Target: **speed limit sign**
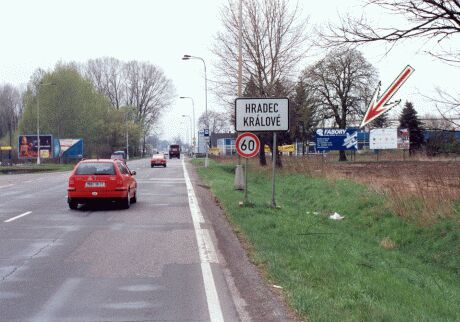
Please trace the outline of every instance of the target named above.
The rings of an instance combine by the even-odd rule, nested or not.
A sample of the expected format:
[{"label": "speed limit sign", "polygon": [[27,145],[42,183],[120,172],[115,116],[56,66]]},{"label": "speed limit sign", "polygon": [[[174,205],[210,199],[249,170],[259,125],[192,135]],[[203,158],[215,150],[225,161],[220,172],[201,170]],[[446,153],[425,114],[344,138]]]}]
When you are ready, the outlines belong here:
[{"label": "speed limit sign", "polygon": [[236,144],[236,149],[238,154],[242,157],[246,158],[250,158],[255,156],[258,154],[260,147],[260,142],[258,138],[255,134],[248,132],[241,134],[237,137]]}]

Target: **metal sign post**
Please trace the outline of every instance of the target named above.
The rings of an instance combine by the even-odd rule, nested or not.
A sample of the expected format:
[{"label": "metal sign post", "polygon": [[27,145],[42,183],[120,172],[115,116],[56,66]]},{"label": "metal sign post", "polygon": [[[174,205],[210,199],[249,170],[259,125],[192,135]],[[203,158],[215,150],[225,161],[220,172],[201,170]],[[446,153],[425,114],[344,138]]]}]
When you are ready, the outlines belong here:
[{"label": "metal sign post", "polygon": [[276,132],[273,132],[273,139],[272,158],[272,201],[271,205],[274,209],[276,207],[275,196],[275,175],[276,159],[277,145],[276,136]]}]

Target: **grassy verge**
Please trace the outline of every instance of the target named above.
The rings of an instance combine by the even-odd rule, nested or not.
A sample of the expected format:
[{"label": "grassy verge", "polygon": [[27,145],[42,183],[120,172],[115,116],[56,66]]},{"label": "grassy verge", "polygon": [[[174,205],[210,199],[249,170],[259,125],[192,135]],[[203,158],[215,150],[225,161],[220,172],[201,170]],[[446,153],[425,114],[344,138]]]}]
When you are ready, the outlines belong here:
[{"label": "grassy verge", "polygon": [[[385,197],[369,190],[364,186],[345,180],[330,180],[309,178],[300,175],[280,174],[277,179],[277,202],[281,209],[270,209],[271,188],[270,177],[266,172],[257,170],[249,173],[249,197],[253,207],[238,207],[238,201],[243,199],[242,192],[233,190],[234,165],[211,163],[208,169],[198,167],[199,176],[209,185],[225,209],[235,227],[251,244],[253,261],[264,269],[271,283],[282,286],[288,302],[304,320],[319,321],[460,321],[460,252],[459,213],[457,209],[454,218],[444,219],[431,227],[421,227],[411,222],[402,220],[387,210]],[[335,211],[346,218],[337,222],[327,217]],[[195,164],[200,165],[201,160],[197,160]]]},{"label": "grassy verge", "polygon": [[42,172],[65,171],[69,171],[73,169],[75,165],[73,164],[43,164],[39,165],[33,164],[20,164],[22,165],[8,166],[0,166],[0,174],[10,174],[25,173]]}]

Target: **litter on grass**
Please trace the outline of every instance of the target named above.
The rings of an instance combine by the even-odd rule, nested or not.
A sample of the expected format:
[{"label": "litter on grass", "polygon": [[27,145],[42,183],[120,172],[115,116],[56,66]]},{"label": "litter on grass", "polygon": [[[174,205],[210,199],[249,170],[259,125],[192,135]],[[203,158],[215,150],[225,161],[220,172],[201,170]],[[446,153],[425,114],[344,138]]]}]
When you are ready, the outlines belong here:
[{"label": "litter on grass", "polygon": [[329,219],[336,220],[340,220],[344,219],[344,216],[342,216],[336,212],[333,212],[335,213],[331,215],[330,214]]},{"label": "litter on grass", "polygon": [[282,287],[277,285],[273,285],[273,287],[279,289],[284,289]]}]

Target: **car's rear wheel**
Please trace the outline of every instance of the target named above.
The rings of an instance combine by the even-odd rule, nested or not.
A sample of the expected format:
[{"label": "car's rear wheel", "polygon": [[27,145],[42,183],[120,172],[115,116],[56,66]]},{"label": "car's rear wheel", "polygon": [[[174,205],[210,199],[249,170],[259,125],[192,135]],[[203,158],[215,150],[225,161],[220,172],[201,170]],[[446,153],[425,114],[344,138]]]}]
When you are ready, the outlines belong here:
[{"label": "car's rear wheel", "polygon": [[70,209],[75,210],[78,208],[78,203],[74,201],[69,201],[68,204]]},{"label": "car's rear wheel", "polygon": [[166,167],[166,164],[162,165],[165,167]]},{"label": "car's rear wheel", "polygon": [[128,209],[130,208],[131,200],[130,193],[128,190],[127,197],[122,200],[120,204],[121,204],[121,208],[124,209]]},{"label": "car's rear wheel", "polygon": [[131,199],[130,201],[132,205],[133,204],[137,202],[137,191],[135,191],[134,195]]},{"label": "car's rear wheel", "polygon": [[151,165],[151,168],[155,167],[153,166],[155,165]]}]

